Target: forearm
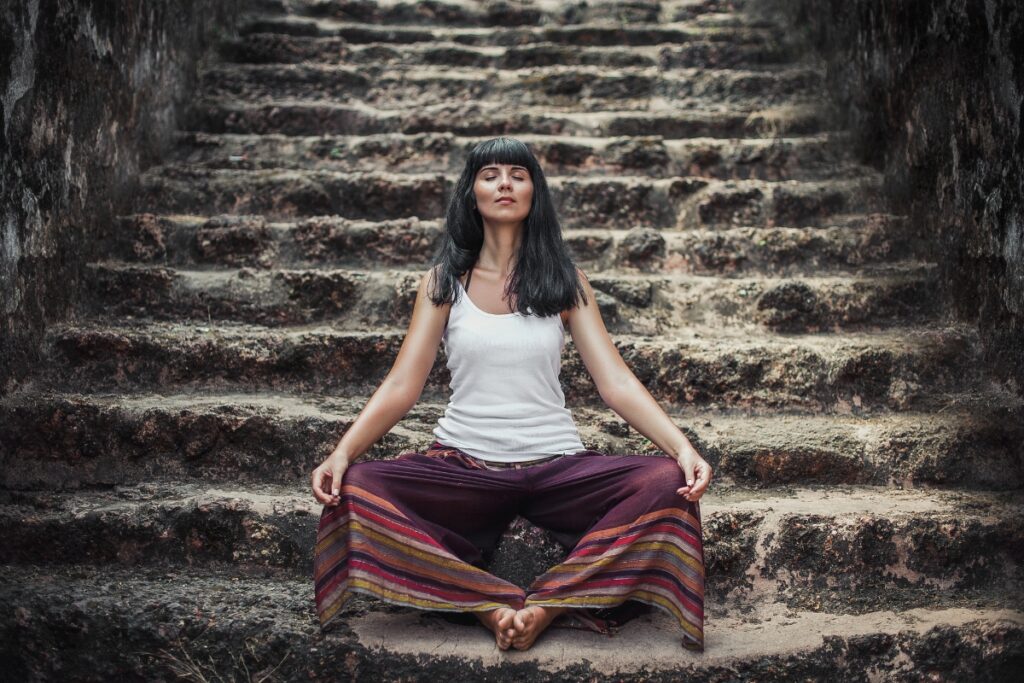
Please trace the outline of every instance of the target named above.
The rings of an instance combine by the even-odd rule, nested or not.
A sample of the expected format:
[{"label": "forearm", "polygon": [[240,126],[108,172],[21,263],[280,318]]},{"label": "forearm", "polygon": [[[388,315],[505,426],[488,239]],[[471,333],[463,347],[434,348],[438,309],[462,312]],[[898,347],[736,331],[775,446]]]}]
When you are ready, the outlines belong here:
[{"label": "forearm", "polygon": [[602,398],[609,407],[641,434],[646,437],[660,449],[677,460],[684,455],[699,454],[679,428],[673,422],[642,383],[631,372],[612,389],[601,394]]},{"label": "forearm", "polygon": [[388,376],[381,384],[368,401],[333,451],[332,455],[343,455],[350,463],[356,460],[402,419],[415,403],[418,396],[412,396],[410,390]]}]

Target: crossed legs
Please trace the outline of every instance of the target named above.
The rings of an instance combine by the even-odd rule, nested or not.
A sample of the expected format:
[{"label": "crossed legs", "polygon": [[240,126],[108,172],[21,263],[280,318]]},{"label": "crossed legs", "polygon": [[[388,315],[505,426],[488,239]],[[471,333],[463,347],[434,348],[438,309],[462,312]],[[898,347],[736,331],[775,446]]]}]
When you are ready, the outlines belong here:
[{"label": "crossed legs", "polygon": [[[334,618],[353,591],[368,593],[391,602],[427,609],[473,612],[494,635],[499,648],[528,649],[559,614],[572,607],[608,608],[631,598],[659,605],[677,614],[679,569],[656,547],[672,545],[672,519],[663,519],[664,492],[677,488],[678,466],[669,458],[591,455],[587,452],[522,470],[472,470],[454,457],[440,457],[411,453],[389,461],[353,463],[346,472],[339,506],[325,507],[318,530],[314,573],[318,614],[324,627]],[[567,559],[538,578],[527,592],[481,569],[483,551],[494,546],[517,513],[551,532],[565,548],[574,548]],[[701,564],[699,590],[702,599],[704,570]],[[693,506],[677,496],[672,505]],[[626,543],[612,543],[622,534]]]}]

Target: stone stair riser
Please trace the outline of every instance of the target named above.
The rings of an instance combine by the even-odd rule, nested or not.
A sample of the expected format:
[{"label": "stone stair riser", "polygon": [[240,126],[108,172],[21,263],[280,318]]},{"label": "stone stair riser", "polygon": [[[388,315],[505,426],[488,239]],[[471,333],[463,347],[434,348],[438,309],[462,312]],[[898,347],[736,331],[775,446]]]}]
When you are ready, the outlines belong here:
[{"label": "stone stair riser", "polygon": [[644,105],[653,101],[684,109],[687,104],[712,105],[722,103],[734,103],[745,108],[783,103],[795,99],[807,99],[821,89],[821,76],[816,70],[796,67],[785,71],[705,70],[667,74],[646,70],[611,74],[593,70],[577,71],[559,69],[539,72],[532,70],[500,77],[454,73],[449,69],[439,69],[435,75],[396,72],[367,73],[368,67],[309,65],[223,65],[209,68],[201,77],[205,97],[248,101],[305,98],[313,101],[328,98],[337,103],[366,104],[382,108],[410,108],[445,101],[467,100],[531,106],[574,107],[587,99],[605,109],[630,107],[630,102]]},{"label": "stone stair riser", "polygon": [[510,46],[498,53],[455,44],[441,45],[411,45],[380,43],[354,44],[341,38],[297,36],[262,33],[226,41],[218,46],[219,57],[230,62],[260,64],[294,64],[304,62],[327,64],[404,65],[441,66],[487,69],[521,69],[557,66],[596,66],[608,68],[655,67],[663,69],[698,68],[755,68],[781,64],[793,59],[792,50],[769,43],[758,35],[747,42],[727,42],[696,37],[684,44],[632,49],[577,47],[566,45],[540,43],[522,46]]},{"label": "stone stair riser", "polygon": [[[311,218],[288,224],[270,224],[262,215],[228,215],[185,221],[145,213],[120,218],[109,232],[110,256],[124,260],[173,266],[220,266],[264,268],[318,265],[365,267],[409,266],[426,267],[441,238],[440,222],[414,219],[369,223],[326,217]],[[727,276],[753,272],[794,275],[821,268],[851,268],[909,258],[915,251],[914,245],[901,228],[880,216],[878,221],[857,226],[790,228],[736,228],[663,233],[649,229],[609,231],[565,230],[563,235],[573,257],[591,272],[626,266],[645,273],[714,274]]]},{"label": "stone stair riser", "polygon": [[[356,396],[342,402],[327,401],[322,408],[275,396],[237,396],[203,404],[113,399],[54,397],[0,405],[0,430],[4,435],[0,461],[4,467],[3,489],[15,490],[55,488],[64,490],[129,484],[156,478],[246,483],[301,481],[333,450],[364,401]],[[985,415],[948,414],[941,419],[920,416],[879,423],[846,422],[839,418],[797,418],[803,429],[784,419],[750,418],[745,422],[708,416],[673,418],[715,470],[716,479],[773,485],[800,483],[932,485],[974,489],[1012,489],[1024,485],[1024,415],[996,411]],[[640,453],[652,446],[623,422],[610,419],[609,409],[573,410],[584,445],[605,453]],[[444,410],[444,404],[418,406],[361,458],[374,461],[427,447],[434,437],[432,430]]]},{"label": "stone stair riser", "polygon": [[637,111],[602,113],[598,103],[587,109],[585,103],[574,112],[561,113],[547,108],[509,112],[504,108],[492,111],[482,103],[455,103],[428,111],[408,112],[376,111],[363,106],[355,107],[330,103],[286,102],[253,104],[221,103],[205,100],[194,104],[183,125],[189,130],[211,133],[309,135],[367,135],[397,133],[409,135],[430,132],[444,132],[459,136],[546,135],[591,137],[654,136],[670,139],[706,137],[723,138],[772,138],[782,135],[803,135],[827,132],[830,125],[825,114],[813,103],[745,111],[734,108],[719,112],[686,111],[667,113]]},{"label": "stone stair riser", "polygon": [[423,24],[450,27],[486,27],[570,25],[594,22],[612,22],[625,25],[683,21],[711,17],[725,9],[734,10],[743,5],[742,0],[693,2],[663,2],[639,3],[632,0],[614,0],[591,4],[585,3],[536,4],[532,3],[494,3],[490,4],[449,2],[413,3],[364,3],[345,0],[289,0],[280,6],[272,0],[264,0],[266,11],[286,11],[290,17],[313,17],[371,24],[395,25],[410,25]]},{"label": "stone stair riser", "polygon": [[[230,320],[272,326],[331,321],[336,329],[408,326],[421,271],[385,275],[337,270],[308,270],[240,271],[222,274],[168,268],[96,264],[88,267],[86,280],[94,314],[104,316],[133,316],[167,320]],[[757,322],[768,328],[796,332],[831,330],[869,325],[873,327],[923,320],[936,312],[936,301],[927,295],[934,289],[934,278],[923,272],[843,282],[827,281],[737,279],[723,283],[717,279],[681,281],[636,280],[605,276],[590,277],[606,327],[615,332],[648,335],[670,334],[684,327]]]},{"label": "stone stair riser", "polygon": [[[923,406],[936,399],[936,393],[966,387],[976,379],[970,369],[977,353],[970,338],[946,332],[879,345],[825,346],[764,344],[717,345],[694,342],[654,343],[618,340],[618,352],[656,399],[670,405],[795,408],[832,411],[841,405],[861,410]],[[233,387],[325,392],[365,392],[382,381],[401,344],[403,334],[347,334],[325,330],[301,332],[263,331],[258,336],[191,325],[175,330],[57,327],[47,336],[45,378],[57,385],[90,390],[150,387]],[[599,402],[591,377],[570,342],[563,356],[561,381],[568,403]],[[446,392],[449,380],[442,348],[428,378],[424,396]]]},{"label": "stone stair riser", "polygon": [[244,36],[263,33],[305,37],[338,37],[351,44],[386,43],[409,45],[424,43],[451,42],[464,46],[485,47],[507,47],[546,43],[583,47],[603,47],[648,46],[666,44],[685,44],[699,39],[730,43],[764,39],[766,26],[755,24],[724,26],[710,26],[695,22],[677,27],[664,27],[651,24],[639,26],[600,24],[596,23],[565,26],[513,27],[491,27],[479,29],[407,26],[379,26],[371,23],[321,22],[311,19],[266,16],[251,19],[240,26],[239,35]]},{"label": "stone stair riser", "polygon": [[[818,224],[837,214],[881,209],[873,180],[862,179],[831,183],[819,182],[709,181],[692,176],[652,180],[624,179],[551,181],[552,200],[563,228],[572,229],[605,227],[640,226],[664,229],[705,227],[774,226],[798,227]],[[347,218],[380,221],[405,216],[432,219],[442,218],[455,178],[424,176],[401,179],[319,171],[208,171],[164,169],[164,173],[146,175],[136,204],[139,209],[149,211],[254,214],[282,218],[338,214]]]},{"label": "stone stair riser", "polygon": [[[89,672],[88,680],[175,680],[196,672],[208,680],[248,680],[253,672],[272,672],[277,679],[310,681],[423,679],[546,682],[554,676],[567,683],[608,683],[636,679],[595,659],[609,641],[595,633],[570,641],[576,656],[496,654],[479,626],[468,622],[449,624],[435,616],[429,620],[386,603],[377,619],[368,620],[368,599],[356,594],[338,625],[321,634],[309,594],[309,580],[240,575],[217,577],[175,567],[165,571],[111,570],[95,573],[6,569],[0,584],[0,600],[10,606],[0,621],[0,652],[14,680],[51,680],[72,671]],[[740,649],[733,655],[709,653],[698,659],[685,656],[666,630],[645,631],[659,642],[640,642],[642,675],[649,680],[683,680],[705,683],[736,679],[780,683],[800,679],[858,679],[867,671],[921,671],[950,680],[972,680],[985,671],[989,680],[1012,680],[1024,651],[1024,626],[994,609],[944,613],[948,622],[918,624],[919,612],[893,623],[857,628],[831,627],[811,644],[805,632],[817,630],[820,622],[812,617],[778,618],[777,623],[723,624],[734,638],[721,634],[720,650]],[[381,646],[372,637],[380,633],[422,640],[422,645],[401,652]],[[753,653],[742,645],[758,639],[770,627],[784,644]],[[428,629],[441,641],[458,640],[449,651],[437,653],[437,644],[422,635]]]},{"label": "stone stair riser", "polygon": [[[669,141],[649,137],[604,143],[545,138],[524,138],[549,176],[596,177],[626,173],[649,177],[698,176],[720,179],[803,180],[852,177],[864,171],[850,160],[841,145],[842,139],[818,136],[805,138]],[[278,168],[375,171],[385,165],[391,172],[430,173],[443,169],[452,174],[460,173],[470,146],[479,142],[442,134],[426,134],[411,136],[386,135],[363,137],[326,136],[304,137],[218,135],[190,132],[179,134],[174,155],[178,162],[195,168],[249,170]]]},{"label": "stone stair riser", "polygon": [[[963,589],[1019,580],[1017,565],[1024,545],[1024,521],[1010,519],[1005,510],[1001,519],[938,512],[874,516],[867,512],[854,516],[809,515],[793,514],[771,519],[761,512],[724,509],[703,513],[708,595],[722,598],[771,583],[789,590],[814,590],[827,581],[829,590],[921,586],[948,589]],[[294,574],[312,576],[312,554],[321,504],[289,496],[257,502],[212,493],[170,500],[119,500],[112,496],[105,505],[90,500],[86,505],[47,494],[14,494],[0,514],[19,523],[3,525],[0,561],[5,564],[196,564],[219,563],[287,569]],[[492,573],[524,587],[567,553],[544,532],[520,517],[504,534],[487,567]]]}]

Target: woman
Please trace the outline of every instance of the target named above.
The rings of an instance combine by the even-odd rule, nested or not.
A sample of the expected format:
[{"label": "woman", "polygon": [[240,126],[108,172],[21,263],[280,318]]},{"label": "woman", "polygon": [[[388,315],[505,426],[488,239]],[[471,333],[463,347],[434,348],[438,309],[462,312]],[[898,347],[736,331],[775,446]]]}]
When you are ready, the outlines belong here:
[{"label": "woman", "polygon": [[[568,256],[543,172],[527,145],[503,136],[478,144],[470,153],[447,208],[445,233],[431,269],[422,276],[408,331],[391,370],[329,457],[312,472],[312,493],[325,505],[319,526],[315,557],[316,604],[322,627],[330,623],[353,592],[364,592],[393,603],[433,610],[473,612],[494,635],[499,648],[527,649],[555,618],[603,632],[636,615],[636,608],[660,607],[675,616],[683,630],[683,646],[702,651],[704,571],[699,500],[711,480],[711,469],[625,364],[605,329],[587,278]],[[606,404],[671,457],[607,454],[583,448],[557,378],[566,328]],[[451,372],[452,399],[434,431],[436,439],[425,452],[405,452],[393,460],[353,462],[408,413],[419,397],[443,339]],[[483,570],[483,558],[517,514],[550,532],[570,552],[564,561],[537,578],[526,591]]]}]

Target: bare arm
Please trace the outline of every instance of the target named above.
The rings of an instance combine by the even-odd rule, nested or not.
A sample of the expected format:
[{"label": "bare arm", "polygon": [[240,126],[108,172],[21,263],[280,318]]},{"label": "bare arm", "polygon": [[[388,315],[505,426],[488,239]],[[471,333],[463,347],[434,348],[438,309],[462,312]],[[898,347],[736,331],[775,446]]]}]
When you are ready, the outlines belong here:
[{"label": "bare arm", "polygon": [[[421,394],[428,375],[434,364],[447,319],[449,305],[435,307],[427,295],[431,275],[429,270],[421,279],[409,327],[399,352],[389,372],[330,455],[312,474],[312,484],[315,497],[325,504],[336,504],[341,482],[345,469],[401,420],[404,415],[413,407]],[[331,495],[324,491],[329,480]]]},{"label": "bare arm", "polygon": [[569,328],[574,343],[604,402],[636,430],[649,439],[663,451],[677,460],[685,473],[688,485],[678,490],[689,500],[698,500],[710,482],[711,468],[625,363],[610,337],[596,304],[592,287],[581,269],[577,269],[587,294],[589,305],[572,308],[569,317]]}]

